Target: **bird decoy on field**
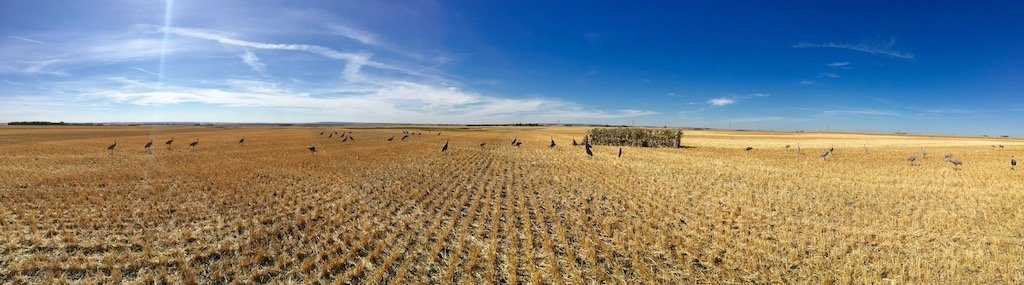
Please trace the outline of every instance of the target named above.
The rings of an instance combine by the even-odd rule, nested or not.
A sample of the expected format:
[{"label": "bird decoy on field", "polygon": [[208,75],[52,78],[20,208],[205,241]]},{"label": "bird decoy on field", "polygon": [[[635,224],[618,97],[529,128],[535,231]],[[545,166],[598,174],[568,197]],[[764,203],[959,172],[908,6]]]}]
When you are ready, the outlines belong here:
[{"label": "bird decoy on field", "polygon": [[833,152],[834,148],[830,148],[821,153],[820,157],[825,158]]},{"label": "bird decoy on field", "polygon": [[517,147],[521,146],[522,144],[522,142],[521,141],[517,141],[515,145]]},{"label": "bird decoy on field", "polygon": [[403,141],[404,141],[410,136],[408,135],[402,135],[404,136],[400,139]]},{"label": "bird decoy on field", "polygon": [[868,153],[868,149],[865,143],[863,146],[865,153],[865,154]]},{"label": "bird decoy on field", "polygon": [[316,151],[316,150],[315,146],[310,146],[307,148],[310,153],[315,153]]},{"label": "bird decoy on field", "polygon": [[1004,145],[998,145],[999,148],[1004,148]]},{"label": "bird decoy on field", "polygon": [[959,170],[959,168],[962,164],[962,161],[958,159],[954,158],[950,159],[949,162],[953,164],[954,168],[955,169]]},{"label": "bird decoy on field", "polygon": [[199,141],[197,138],[196,140],[189,144],[190,149],[194,151],[196,147],[199,142]]},{"label": "bird decoy on field", "polygon": [[621,158],[623,152],[621,147],[619,147],[618,152],[618,157]]},{"label": "bird decoy on field", "polygon": [[153,144],[153,142],[151,138],[144,146],[144,148],[147,152],[151,152],[151,148]]},{"label": "bird decoy on field", "polygon": [[484,147],[486,144],[486,142],[481,142],[479,145],[480,147]]},{"label": "bird decoy on field", "polygon": [[174,138],[172,137],[164,143],[166,144],[165,145],[167,149],[170,149],[172,144],[174,140]]},{"label": "bird decoy on field", "polygon": [[586,145],[585,143],[585,150],[587,154],[587,155],[592,157],[593,155],[591,148],[591,146],[588,142]]},{"label": "bird decoy on field", "polygon": [[750,151],[754,149],[751,147],[747,147],[743,150],[748,152]]},{"label": "bird decoy on field", "polygon": [[517,141],[517,138],[514,138],[511,143],[511,145],[515,146]]},{"label": "bird decoy on field", "polygon": [[351,135],[350,135],[346,138],[353,141],[355,141],[354,137]]},{"label": "bird decoy on field", "polygon": [[117,144],[117,142],[115,140],[110,146],[109,144],[108,149],[107,147],[108,153],[112,153],[115,148]]},{"label": "bird decoy on field", "polygon": [[787,144],[783,147],[788,150],[789,149],[791,148],[791,145]]},{"label": "bird decoy on field", "polygon": [[350,138],[346,137],[344,138],[343,138],[341,142],[345,142],[349,140],[349,139]]},{"label": "bird decoy on field", "polygon": [[922,158],[927,158],[927,152],[926,150],[922,148],[920,151],[920,152],[922,156]]},{"label": "bird decoy on field", "polygon": [[556,144],[554,140],[553,141],[553,137],[550,142],[549,148],[552,148],[556,146]]},{"label": "bird decoy on field", "polygon": [[943,157],[943,159],[948,161],[948,160],[952,159],[954,155],[951,153],[945,153]]},{"label": "bird decoy on field", "polygon": [[448,148],[448,141],[447,139],[441,150],[441,152],[445,152]]},{"label": "bird decoy on field", "polygon": [[437,135],[441,135],[441,132],[438,132]]},{"label": "bird decoy on field", "polygon": [[912,155],[907,159],[912,167],[913,166],[914,166],[915,161],[917,160],[917,155],[915,154],[916,155]]},{"label": "bird decoy on field", "polygon": [[386,140],[389,142],[393,141],[394,137],[391,137]]},{"label": "bird decoy on field", "polygon": [[329,133],[329,138],[333,138],[334,134],[334,133],[330,134]]},{"label": "bird decoy on field", "polygon": [[245,139],[243,136],[238,142],[240,145],[244,145]]},{"label": "bird decoy on field", "polygon": [[578,146],[578,144],[576,140],[574,138],[572,141],[572,146]]},{"label": "bird decoy on field", "polygon": [[323,135],[326,131],[322,131],[319,135]]},{"label": "bird decoy on field", "polygon": [[991,148],[996,148],[996,145],[991,145],[990,144]]},{"label": "bird decoy on field", "polygon": [[1011,162],[1010,160],[1011,165],[1011,169],[1014,170],[1017,164],[1017,159],[1016,161],[1015,156],[1011,156]]},{"label": "bird decoy on field", "polygon": [[802,152],[800,144],[798,142],[797,147],[797,154],[802,154]]}]

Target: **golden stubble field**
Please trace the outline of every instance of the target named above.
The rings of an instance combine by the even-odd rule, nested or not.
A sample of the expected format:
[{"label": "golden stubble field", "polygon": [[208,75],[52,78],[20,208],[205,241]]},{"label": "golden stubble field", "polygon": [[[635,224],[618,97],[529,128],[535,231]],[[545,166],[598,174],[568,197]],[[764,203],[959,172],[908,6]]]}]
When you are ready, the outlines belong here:
[{"label": "golden stubble field", "polygon": [[[625,148],[623,158],[616,158],[617,147],[595,146],[595,157],[587,157],[582,147],[570,147],[572,138],[581,139],[586,129],[565,127],[510,128],[346,127],[199,127],[138,126],[132,127],[0,127],[0,283],[359,283],[372,284],[443,283],[473,284],[806,283],[1024,283],[1024,169],[1010,170],[1010,155],[1024,156],[1024,141],[1011,139],[841,134],[686,131],[683,149]],[[965,163],[958,171],[941,157],[950,152]],[[928,154],[911,167],[905,159],[923,148]],[[327,137],[334,131],[351,132],[354,142]],[[820,151],[834,145],[835,155],[822,160]],[[149,139],[155,140],[152,155],[142,148]],[[401,142],[402,130],[421,133]],[[114,139],[119,143],[111,155],[105,150]],[[175,142],[169,150],[162,143],[173,135]],[[509,145],[514,137],[525,143],[518,148]],[[187,143],[200,139],[195,151],[188,150]],[[451,140],[448,152],[439,152],[445,140]],[[560,144],[549,149],[549,137]]]}]

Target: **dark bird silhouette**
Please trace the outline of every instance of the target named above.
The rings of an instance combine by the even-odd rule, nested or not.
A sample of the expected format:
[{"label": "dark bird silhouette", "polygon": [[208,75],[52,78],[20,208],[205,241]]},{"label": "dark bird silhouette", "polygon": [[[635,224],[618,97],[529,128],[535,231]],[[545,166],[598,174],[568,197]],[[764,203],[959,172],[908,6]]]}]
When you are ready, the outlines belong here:
[{"label": "dark bird silhouette", "polygon": [[441,132],[438,132],[437,135],[441,135]]},{"label": "dark bird silhouette", "polygon": [[585,143],[585,150],[587,154],[587,155],[592,157],[593,155],[591,148],[591,146],[588,142],[586,145]]},{"label": "dark bird silhouette", "polygon": [[621,158],[623,152],[621,147],[619,147],[618,152],[618,157]]},{"label": "dark bird silhouette", "polygon": [[239,144],[244,145],[245,139],[243,136],[238,142]]},{"label": "dark bird silhouette", "polygon": [[189,144],[190,149],[194,151],[196,147],[199,142],[199,141],[197,138],[196,140]]},{"label": "dark bird silhouette", "polygon": [[511,143],[511,145],[515,146],[517,142],[517,138],[514,138]]},{"label": "dark bird silhouette", "polygon": [[1010,160],[1011,165],[1011,169],[1015,169],[1016,165],[1017,165],[1017,161],[1014,156],[1011,156],[1011,162]]},{"label": "dark bird silhouette", "polygon": [[576,140],[574,138],[572,141],[572,145],[574,146],[578,146],[578,144]]},{"label": "dark bird silhouette", "polygon": [[174,140],[173,136],[172,138],[171,138],[165,142],[166,147],[169,149],[170,149],[172,144]]},{"label": "dark bird silhouette", "polygon": [[152,139],[145,144],[144,149],[150,152],[151,152],[151,148],[153,144],[153,143]]},{"label": "dark bird silhouette", "polygon": [[515,146],[518,147],[523,143],[521,142],[516,142]]},{"label": "dark bird silhouette", "polygon": [[554,140],[553,139],[552,137],[549,147],[550,148],[552,148],[556,146],[556,144]]},{"label": "dark bird silhouette", "polygon": [[353,141],[355,141],[354,137],[350,135],[349,134],[348,139],[349,139]]},{"label": "dark bird silhouette", "polygon": [[404,141],[410,136],[408,135],[402,135],[404,136],[400,139],[403,141]]},{"label": "dark bird silhouette", "polygon": [[349,140],[348,136],[347,138],[346,136],[343,140],[342,138],[342,142],[345,142]]},{"label": "dark bird silhouette", "polygon": [[1004,146],[1002,145],[998,145],[999,148],[1004,148]]},{"label": "dark bird silhouette", "polygon": [[486,142],[481,142],[479,145],[480,147],[484,147],[486,144]]},{"label": "dark bird silhouette", "polygon": [[743,150],[748,152],[750,151],[754,149],[751,147],[747,147]]},{"label": "dark bird silhouette", "polygon": [[914,164],[917,159],[917,155],[912,155],[907,159],[912,167]]},{"label": "dark bird silhouette", "polygon": [[441,152],[445,152],[448,148],[448,141],[447,139],[441,150]]},{"label": "dark bird silhouette", "polygon": [[830,148],[821,153],[820,157],[824,158],[826,157],[832,153],[834,149],[832,148]]},{"label": "dark bird silhouette", "polygon": [[335,133],[333,133],[329,135],[329,138],[333,138],[334,134]]},{"label": "dark bird silhouette", "polygon": [[390,142],[391,141],[393,141],[394,137],[391,137],[386,140]]},{"label": "dark bird silhouette", "polygon": [[788,144],[784,146],[785,150],[786,148],[787,150],[791,148],[791,145]]},{"label": "dark bird silhouette", "polygon": [[319,135],[323,135],[325,132],[326,131],[322,131]]},{"label": "dark bird silhouette", "polygon": [[315,153],[316,151],[316,150],[315,146],[310,146],[307,148],[310,153]]},{"label": "dark bird silhouette", "polygon": [[115,148],[117,144],[116,140],[115,142],[114,140],[113,144],[109,145],[107,149],[109,153],[113,153],[112,152]]}]

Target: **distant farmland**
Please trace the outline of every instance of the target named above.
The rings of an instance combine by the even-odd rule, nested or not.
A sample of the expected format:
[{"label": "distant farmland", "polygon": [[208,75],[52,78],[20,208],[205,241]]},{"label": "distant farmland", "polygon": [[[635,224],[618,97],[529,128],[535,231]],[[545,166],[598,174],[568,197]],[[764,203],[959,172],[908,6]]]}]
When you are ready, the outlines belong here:
[{"label": "distant farmland", "polygon": [[[616,146],[595,145],[592,158],[570,140],[582,141],[588,127],[398,127],[229,127],[133,126],[129,127],[7,126],[0,130],[0,283],[233,283],[457,283],[461,284],[820,283],[1024,283],[1024,169],[1010,170],[1010,156],[1024,157],[1024,140],[1001,138],[968,138],[846,134],[689,131],[683,135],[684,148],[624,147],[621,159]],[[958,170],[942,158],[946,152],[965,162]],[[819,155],[830,146],[836,150],[824,159]],[[152,155],[142,148],[152,138]],[[907,160],[909,155],[919,156],[912,167]],[[198,139],[194,152],[186,145]],[[446,139],[450,149],[440,152]],[[116,140],[112,154],[106,148]],[[174,137],[169,149],[163,142]]]}]

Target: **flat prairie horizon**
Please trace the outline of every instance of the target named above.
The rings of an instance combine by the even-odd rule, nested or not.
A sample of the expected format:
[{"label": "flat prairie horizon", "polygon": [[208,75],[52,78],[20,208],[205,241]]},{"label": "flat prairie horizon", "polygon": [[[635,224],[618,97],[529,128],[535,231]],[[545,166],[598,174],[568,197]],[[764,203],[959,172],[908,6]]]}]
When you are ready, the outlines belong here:
[{"label": "flat prairie horizon", "polygon": [[594,145],[590,156],[580,144],[590,127],[436,126],[410,125],[252,126],[240,125],[184,126],[145,125],[137,126],[0,126],[0,283],[356,283],[379,284],[432,283],[498,284],[683,283],[1024,283],[1024,170],[1012,168],[1011,159],[1024,155],[1024,138],[844,133],[684,130],[681,148],[649,148]]}]

